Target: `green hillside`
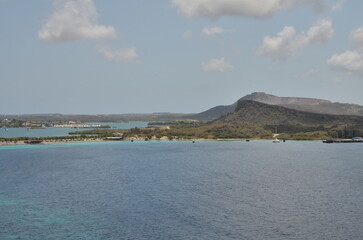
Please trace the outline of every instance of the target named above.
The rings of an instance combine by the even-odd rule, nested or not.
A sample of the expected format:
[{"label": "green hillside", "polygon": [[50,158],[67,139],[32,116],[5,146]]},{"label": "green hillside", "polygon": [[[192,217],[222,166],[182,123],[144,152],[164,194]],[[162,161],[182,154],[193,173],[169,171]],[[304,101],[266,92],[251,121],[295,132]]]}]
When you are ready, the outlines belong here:
[{"label": "green hillside", "polygon": [[[256,92],[242,97],[239,101],[244,100],[249,100],[266,104],[280,106],[296,110],[323,114],[352,115],[363,116],[363,106],[355,104],[339,103],[335,103],[327,100],[310,98],[292,97],[280,97],[268,94],[261,92]],[[238,101],[231,105],[225,105],[217,106],[192,116],[193,119],[214,120],[219,118],[230,113],[234,112],[237,106]]]},{"label": "green hillside", "polygon": [[363,125],[363,117],[359,116],[335,115],[323,114],[300,111],[279,106],[266,104],[254,101],[246,100],[240,100],[237,104],[236,110],[232,113],[215,121],[215,122],[228,123],[247,122],[265,125]]}]

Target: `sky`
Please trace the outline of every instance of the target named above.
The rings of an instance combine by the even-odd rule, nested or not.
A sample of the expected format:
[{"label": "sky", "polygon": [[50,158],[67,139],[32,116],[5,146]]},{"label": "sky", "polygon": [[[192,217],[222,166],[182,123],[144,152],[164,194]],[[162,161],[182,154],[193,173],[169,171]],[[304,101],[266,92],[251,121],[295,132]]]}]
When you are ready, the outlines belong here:
[{"label": "sky", "polygon": [[107,114],[164,112],[185,113],[201,112],[217,105],[227,105],[252,92],[263,92],[279,96],[320,98],[338,102],[353,103],[363,105],[363,19],[362,15],[363,1],[357,0],[150,0],[121,1],[117,0],[0,0],[0,114],[62,113],[67,114]]}]

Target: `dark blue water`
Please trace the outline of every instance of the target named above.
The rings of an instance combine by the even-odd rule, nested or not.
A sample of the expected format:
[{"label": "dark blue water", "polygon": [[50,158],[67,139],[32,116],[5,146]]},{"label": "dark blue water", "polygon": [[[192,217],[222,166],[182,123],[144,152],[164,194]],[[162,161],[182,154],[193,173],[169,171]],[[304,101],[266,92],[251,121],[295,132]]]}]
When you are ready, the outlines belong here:
[{"label": "dark blue water", "polygon": [[164,142],[133,142],[59,144],[43,146],[0,146],[0,239],[86,239],[216,239],[317,239],[321,240],[344,239],[354,240],[363,239],[363,144],[324,144],[317,142],[291,142],[275,144],[269,141],[254,141],[250,142]]}]

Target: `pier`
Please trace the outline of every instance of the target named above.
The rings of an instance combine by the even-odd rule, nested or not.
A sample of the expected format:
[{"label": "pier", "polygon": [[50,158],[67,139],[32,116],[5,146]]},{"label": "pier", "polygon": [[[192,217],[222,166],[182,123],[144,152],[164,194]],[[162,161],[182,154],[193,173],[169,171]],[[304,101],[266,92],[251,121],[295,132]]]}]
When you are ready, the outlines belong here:
[{"label": "pier", "polygon": [[323,143],[363,143],[363,139],[352,139],[338,140],[332,139],[330,140],[324,140]]}]

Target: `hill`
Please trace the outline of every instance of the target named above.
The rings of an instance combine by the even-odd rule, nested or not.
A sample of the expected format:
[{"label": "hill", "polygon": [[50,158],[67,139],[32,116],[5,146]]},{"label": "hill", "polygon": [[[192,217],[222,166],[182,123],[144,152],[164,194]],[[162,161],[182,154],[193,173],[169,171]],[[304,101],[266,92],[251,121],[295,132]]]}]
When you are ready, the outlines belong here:
[{"label": "hill", "polygon": [[148,139],[159,138],[166,136],[170,139],[193,139],[197,138],[210,139],[271,139],[278,127],[279,138],[283,139],[308,140],[319,139],[342,138],[363,137],[363,116],[332,115],[307,112],[291,109],[284,107],[257,102],[249,100],[239,100],[236,104],[237,106],[234,112],[213,121],[205,123],[201,122],[196,124],[191,124],[187,125],[183,124],[172,125],[168,127],[155,127],[139,129],[121,130],[98,129],[85,132],[77,132],[77,134],[114,134],[114,131],[121,131],[124,137],[143,137]]},{"label": "hill", "polygon": [[226,115],[235,111],[237,104],[236,102],[235,104],[229,105],[222,105],[214,107],[205,111],[191,116],[190,118],[198,120],[213,120],[225,115]]},{"label": "hill", "polygon": [[[292,109],[308,112],[318,113],[325,114],[348,115],[352,115],[363,116],[363,106],[355,104],[339,103],[334,103],[330,101],[326,100],[310,98],[288,97],[280,97],[268,94],[261,92],[257,92],[250,94],[243,97],[239,100],[249,100],[263,103],[267,104],[280,106]],[[193,118],[196,119],[202,119],[213,120],[233,112],[236,109],[238,101],[230,105],[220,106],[214,107],[203,112],[194,115]]]},{"label": "hill", "polygon": [[213,121],[216,122],[231,123],[246,122],[265,125],[301,125],[305,126],[314,125],[359,125],[363,126],[363,116],[336,115],[307,112],[301,111],[279,106],[266,104],[264,103],[242,99],[237,102],[237,106],[234,112],[217,120]]}]

